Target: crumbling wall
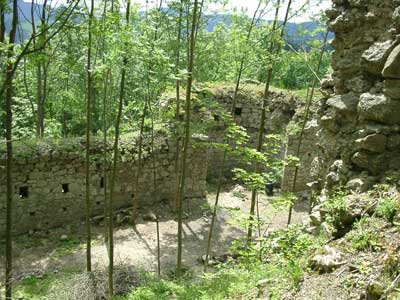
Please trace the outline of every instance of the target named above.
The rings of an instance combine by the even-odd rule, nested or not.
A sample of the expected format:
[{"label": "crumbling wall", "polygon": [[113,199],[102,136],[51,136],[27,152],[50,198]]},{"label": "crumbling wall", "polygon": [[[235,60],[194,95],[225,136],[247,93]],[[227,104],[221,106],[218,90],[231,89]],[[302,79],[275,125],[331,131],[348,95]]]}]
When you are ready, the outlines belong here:
[{"label": "crumbling wall", "polygon": [[[78,224],[85,218],[85,142],[80,139],[66,139],[53,142],[41,142],[29,145],[16,143],[13,175],[13,216],[14,222],[13,229],[15,233],[21,233],[33,230],[41,230],[68,224]],[[162,201],[174,202],[176,184],[174,171],[176,145],[168,139],[162,139],[158,144],[153,156],[148,155],[149,147],[145,144],[143,163],[139,184],[139,192],[140,206],[150,206]],[[122,159],[118,166],[114,197],[114,209],[132,206],[135,177],[137,165],[137,147],[135,141],[129,138],[123,138],[121,144],[120,151]],[[206,149],[199,146],[190,150],[188,157],[188,176],[186,182],[186,198],[205,198],[206,192],[207,156]],[[104,211],[104,193],[103,148],[100,142],[94,141],[90,170],[91,174],[90,183],[93,216],[102,215]],[[4,169],[5,163],[5,154],[0,153],[0,233],[4,233],[5,219],[6,182]],[[154,189],[153,166],[155,167],[157,190]],[[108,152],[110,157],[111,150],[109,147]]]},{"label": "crumbling wall", "polygon": [[[249,136],[249,140],[246,146],[254,148],[257,148],[258,135],[263,97],[263,85],[251,84],[245,84],[237,95],[234,116],[235,122],[239,125],[244,127]],[[269,97],[265,120],[265,134],[278,134],[284,137],[286,133],[286,128],[291,120],[299,104],[299,99],[290,94],[281,92],[272,92]],[[222,106],[227,112],[231,111],[234,94],[234,86],[220,86],[212,89],[210,93],[216,102]],[[222,150],[210,148],[209,152],[208,161],[208,178],[215,178],[218,174],[222,160]],[[219,120],[219,115],[213,117],[217,120],[216,125],[209,134],[210,140],[214,142],[224,142],[225,134],[224,122]],[[245,167],[249,165],[240,163],[235,157],[228,157],[225,163],[224,175],[228,177],[232,176],[231,170],[237,167]],[[282,149],[278,159],[283,159],[285,148],[284,141],[282,141]]]},{"label": "crumbling wall", "polygon": [[[287,158],[290,156],[299,158],[299,161],[293,161],[289,163],[284,167],[281,186],[282,192],[302,192],[308,190],[307,184],[310,182],[310,175],[313,163],[314,163],[314,156],[316,152],[317,134],[319,128],[317,123],[314,120],[306,124],[301,143],[299,146],[300,128],[298,126],[296,131],[292,132],[288,131],[285,157]],[[296,170],[296,164],[297,166],[296,183],[294,187],[294,182]]]},{"label": "crumbling wall", "polygon": [[373,184],[388,176],[397,175],[400,167],[400,41],[400,0],[333,0],[333,8],[327,11],[329,30],[335,33],[335,37],[331,44],[334,49],[332,60],[333,73],[331,78],[326,78],[323,82],[322,87],[326,96],[322,101],[318,114],[318,122],[321,128],[318,133],[319,141],[319,150],[314,159],[318,166],[316,173],[323,181],[328,191],[341,184],[346,184],[352,190],[366,190]]}]

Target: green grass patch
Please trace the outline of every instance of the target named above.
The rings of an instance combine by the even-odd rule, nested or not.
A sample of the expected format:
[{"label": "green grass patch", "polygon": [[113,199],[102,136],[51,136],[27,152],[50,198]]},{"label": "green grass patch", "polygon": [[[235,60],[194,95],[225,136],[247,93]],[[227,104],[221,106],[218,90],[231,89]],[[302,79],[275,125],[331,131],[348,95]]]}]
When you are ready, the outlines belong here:
[{"label": "green grass patch", "polygon": [[67,280],[72,277],[75,273],[72,272],[56,274],[50,273],[38,276],[33,275],[25,278],[16,285],[15,290],[15,296],[23,296],[23,300],[56,300],[54,299],[50,299],[51,290],[59,286],[62,288],[62,284]]}]

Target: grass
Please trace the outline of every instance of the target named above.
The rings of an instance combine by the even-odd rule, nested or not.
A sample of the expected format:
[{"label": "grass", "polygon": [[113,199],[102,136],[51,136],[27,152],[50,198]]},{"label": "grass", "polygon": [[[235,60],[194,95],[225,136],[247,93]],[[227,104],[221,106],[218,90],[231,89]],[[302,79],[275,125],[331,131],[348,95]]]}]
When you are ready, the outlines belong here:
[{"label": "grass", "polygon": [[273,284],[273,290],[271,299],[279,299],[278,294],[289,286],[293,286],[289,273],[284,274],[282,268],[275,264],[266,265],[260,262],[254,262],[248,266],[242,265],[230,266],[223,267],[215,273],[208,273],[199,278],[186,278],[178,280],[161,279],[152,276],[147,278],[142,286],[134,290],[128,296],[119,299],[124,300],[152,300],[156,299],[163,300],[171,299],[186,300],[212,300],[239,299],[250,299],[257,295],[264,293],[264,287],[257,284],[261,281],[268,283]]},{"label": "grass", "polygon": [[56,300],[54,299],[50,299],[51,290],[58,286],[62,289],[62,284],[68,279],[77,273],[73,272],[62,272],[64,273],[57,274],[51,273],[38,276],[33,275],[25,278],[16,285],[15,290],[15,295],[23,297],[24,300]]},{"label": "grass", "polygon": [[151,300],[158,299],[162,300],[173,299],[189,300],[222,299],[229,299],[229,297],[244,294],[252,288],[251,283],[256,281],[260,275],[261,277],[263,272],[254,272],[254,269],[250,271],[245,269],[227,269],[213,274],[206,274],[201,278],[197,280],[192,278],[177,280],[159,279],[155,277],[148,277],[143,286],[135,290],[130,295],[120,299],[133,300]]}]

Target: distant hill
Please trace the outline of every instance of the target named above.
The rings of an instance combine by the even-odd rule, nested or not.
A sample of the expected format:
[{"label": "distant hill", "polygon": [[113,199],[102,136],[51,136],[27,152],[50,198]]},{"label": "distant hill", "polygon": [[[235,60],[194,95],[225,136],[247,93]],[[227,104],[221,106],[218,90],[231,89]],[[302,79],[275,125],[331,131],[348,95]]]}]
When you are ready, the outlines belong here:
[{"label": "distant hill", "polygon": [[[22,34],[22,40],[28,38],[31,32],[31,6],[33,4],[19,0],[18,2],[18,6],[19,10],[18,13],[19,23],[21,24],[22,32],[19,34]],[[36,24],[40,19],[40,14],[42,7],[42,5],[38,4],[34,4],[34,20]],[[11,26],[12,19],[12,15],[10,14],[6,14],[5,17],[6,31],[8,32]],[[19,41],[21,36],[17,36],[17,40]]]},{"label": "distant hill", "polygon": [[[309,33],[305,34],[300,33],[305,30],[309,32],[313,32],[319,27],[317,22],[309,21],[311,22],[295,23],[287,23],[286,28],[287,31],[285,36],[285,40],[295,47],[304,46],[309,41],[316,38],[322,40],[324,35],[323,33],[319,33],[313,36]],[[22,29],[22,40],[27,39],[31,32],[31,3],[20,0],[18,1],[19,11],[19,19]],[[227,14],[214,14],[212,15],[205,15],[206,25],[207,30],[211,32],[217,24],[223,23],[229,27],[231,23],[231,15]],[[34,17],[35,23],[39,23],[42,5],[38,4],[34,4]],[[10,14],[6,14],[5,21],[6,19],[6,28],[9,29],[11,25],[12,17]],[[18,36],[16,40],[21,40]]]},{"label": "distant hill", "polygon": [[[286,29],[285,40],[295,47],[304,46],[311,40],[315,39],[322,40],[324,39],[324,33],[322,32],[314,33],[317,28],[320,27],[318,23],[314,21],[308,21],[310,22],[294,23],[288,22],[286,25]],[[212,15],[205,15],[206,22],[206,26],[207,30],[211,32],[215,26],[222,23],[229,27],[232,24],[231,15],[227,14],[216,14]],[[330,33],[330,38],[333,38],[333,33]],[[303,34],[304,31],[307,31],[307,33]],[[273,22],[271,21],[264,21],[267,22]]]}]

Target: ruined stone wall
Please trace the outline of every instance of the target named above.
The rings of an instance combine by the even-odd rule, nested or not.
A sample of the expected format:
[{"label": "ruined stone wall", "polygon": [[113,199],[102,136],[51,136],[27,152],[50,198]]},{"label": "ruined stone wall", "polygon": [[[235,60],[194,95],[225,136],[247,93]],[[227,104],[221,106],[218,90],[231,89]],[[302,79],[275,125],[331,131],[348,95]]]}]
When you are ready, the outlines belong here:
[{"label": "ruined stone wall", "polygon": [[[291,156],[300,158],[299,162],[294,161],[286,166],[284,167],[281,186],[282,192],[302,192],[308,190],[307,184],[310,182],[310,174],[314,158],[316,148],[318,125],[315,121],[309,121],[305,127],[300,147],[300,150],[299,147],[299,136],[300,134],[298,130],[292,133],[288,132],[285,157]],[[293,191],[293,186],[295,175],[296,165],[298,163],[296,179],[296,184]],[[299,154],[297,154],[298,150],[299,150]]]},{"label": "ruined stone wall", "polygon": [[[38,144],[26,145],[15,145],[15,163],[13,172],[14,194],[13,200],[14,222],[13,228],[16,234],[34,230],[41,230],[68,224],[78,224],[85,218],[85,171],[84,154],[85,148],[83,140],[77,139],[66,139],[51,143],[42,142]],[[161,201],[173,202],[176,185],[174,170],[176,145],[166,139],[159,141],[155,155],[151,157],[147,154],[149,147],[145,145],[142,171],[140,175],[139,188],[140,206],[152,206]],[[114,207],[117,209],[131,206],[137,165],[137,145],[129,139],[122,139],[120,150],[122,160],[118,166],[117,178],[114,197]],[[197,147],[190,150],[188,158],[188,170],[186,198],[201,198],[206,196],[207,152],[203,147]],[[102,145],[93,145],[90,169],[91,173],[90,181],[92,202],[92,216],[104,214],[104,182]],[[0,232],[4,234],[5,220],[5,195],[6,189],[4,168],[5,162],[3,154],[0,164]],[[154,190],[153,170],[153,157],[155,157],[154,163],[156,174],[156,190]]]},{"label": "ruined stone wall", "polygon": [[[246,146],[256,148],[257,144],[263,96],[263,85],[250,84],[252,85],[245,85],[238,94],[236,102],[234,114],[235,122],[245,128],[249,136],[249,140]],[[265,134],[279,134],[284,136],[286,132],[286,128],[293,116],[298,105],[298,99],[292,95],[279,92],[272,92],[270,98],[266,112],[265,125]],[[226,86],[212,89],[211,94],[215,101],[221,105],[227,112],[231,111],[234,92],[234,87]],[[218,174],[222,160],[222,155],[221,150],[210,149],[208,159],[209,159],[208,178],[215,178]],[[218,142],[223,142],[224,138],[224,128],[222,120],[212,130],[209,135],[211,141]],[[228,177],[232,176],[231,170],[237,167],[246,167],[233,157],[229,157],[226,161],[224,174]],[[283,158],[285,146],[282,143],[282,150],[279,158]],[[219,116],[214,116],[217,120]]]},{"label": "ruined stone wall", "polygon": [[366,190],[373,184],[398,171],[400,167],[400,30],[400,0],[333,0],[333,8],[327,11],[329,30],[335,33],[335,37],[331,44],[334,49],[332,60],[333,78],[326,78],[322,85],[326,97],[321,102],[318,119],[321,128],[318,134],[319,141],[318,154],[313,158],[316,168],[314,175],[323,179],[328,190],[340,184],[347,184],[351,189]]}]

